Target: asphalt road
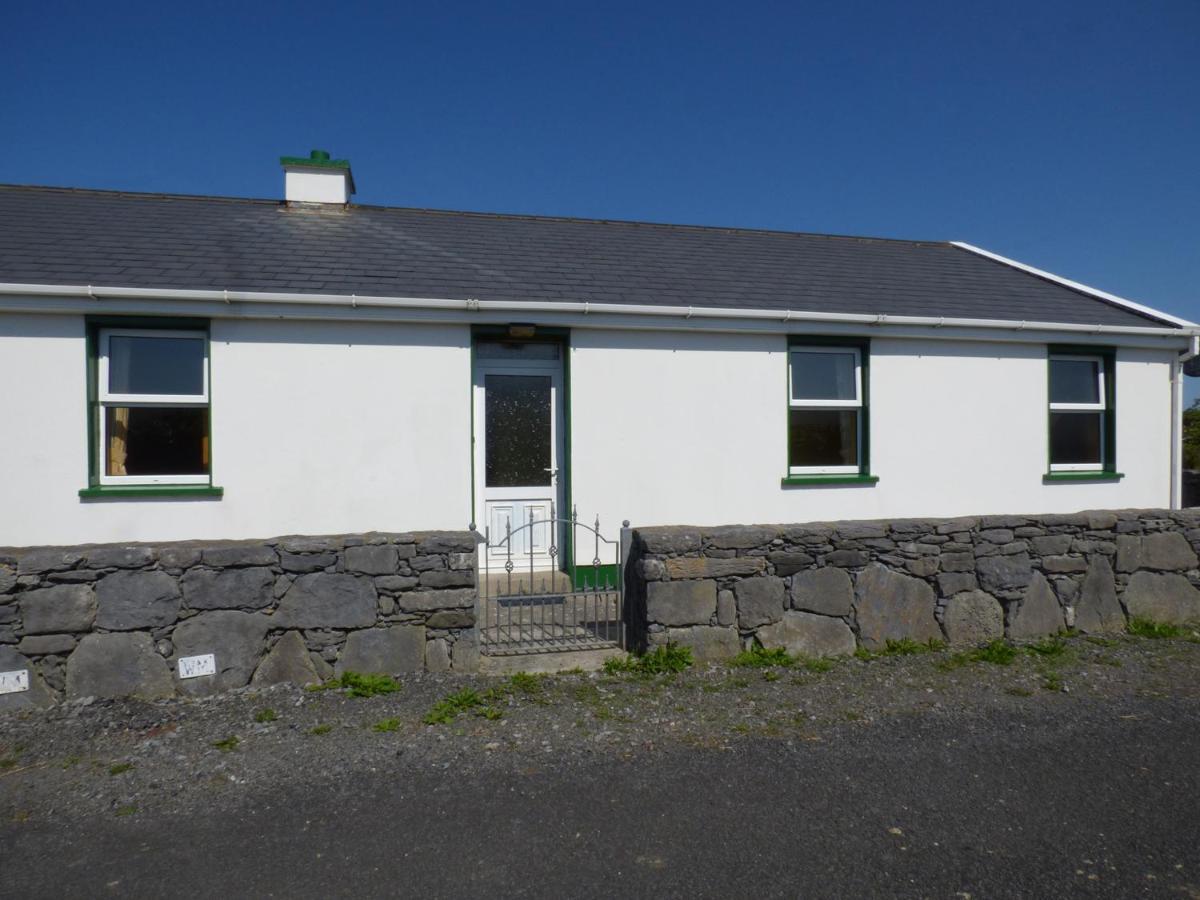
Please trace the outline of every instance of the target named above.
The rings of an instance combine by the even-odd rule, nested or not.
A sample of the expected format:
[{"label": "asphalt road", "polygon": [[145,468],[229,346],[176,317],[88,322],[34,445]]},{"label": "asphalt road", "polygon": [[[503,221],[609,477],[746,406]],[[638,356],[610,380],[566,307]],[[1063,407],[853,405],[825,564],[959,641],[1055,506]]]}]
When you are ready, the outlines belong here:
[{"label": "asphalt road", "polygon": [[1200,711],[1186,701],[1153,701],[1135,715],[1103,704],[1074,711],[1067,725],[1046,712],[965,718],[922,716],[837,728],[812,741],[747,740],[726,751],[678,748],[640,752],[635,759],[558,766],[540,759],[518,764],[513,774],[403,771],[345,776],[244,797],[240,807],[198,817],[61,818],[56,825],[0,825],[0,895],[7,897],[385,897],[408,896],[909,897],[1200,897]]}]

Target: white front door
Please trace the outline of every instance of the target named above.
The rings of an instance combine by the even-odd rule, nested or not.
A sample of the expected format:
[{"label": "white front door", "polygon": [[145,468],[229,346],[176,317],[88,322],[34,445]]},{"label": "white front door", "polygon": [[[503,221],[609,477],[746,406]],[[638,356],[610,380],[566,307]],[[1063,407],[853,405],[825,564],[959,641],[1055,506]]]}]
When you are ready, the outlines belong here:
[{"label": "white front door", "polygon": [[[487,530],[491,548],[487,567],[492,571],[501,570],[510,553],[517,568],[548,569],[562,561],[561,541],[552,539],[557,532],[549,521],[553,512],[562,519],[559,470],[562,457],[562,429],[560,423],[562,396],[561,345],[554,343],[481,342],[477,343],[474,379],[476,510],[482,512],[479,530]],[[558,554],[550,553],[553,544]]]}]

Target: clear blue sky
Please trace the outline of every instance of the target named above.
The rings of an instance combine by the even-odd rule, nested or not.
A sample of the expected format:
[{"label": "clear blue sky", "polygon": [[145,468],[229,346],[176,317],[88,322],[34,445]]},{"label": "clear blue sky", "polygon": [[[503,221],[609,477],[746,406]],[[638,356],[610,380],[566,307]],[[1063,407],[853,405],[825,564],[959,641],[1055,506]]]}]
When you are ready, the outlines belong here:
[{"label": "clear blue sky", "polygon": [[639,219],[918,238],[964,240],[1192,319],[1200,319],[1200,4],[1197,0],[988,2],[576,3],[242,3],[23,3],[6,6],[0,43],[2,182],[271,197],[283,189],[277,157],[322,147],[351,160],[363,203]]}]

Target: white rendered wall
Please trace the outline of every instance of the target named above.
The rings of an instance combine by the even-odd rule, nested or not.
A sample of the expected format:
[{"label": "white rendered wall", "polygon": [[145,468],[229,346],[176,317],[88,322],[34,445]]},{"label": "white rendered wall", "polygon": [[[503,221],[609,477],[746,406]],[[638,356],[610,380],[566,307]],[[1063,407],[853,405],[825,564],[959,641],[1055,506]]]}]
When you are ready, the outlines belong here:
[{"label": "white rendered wall", "polygon": [[1170,424],[1169,351],[1117,350],[1118,469],[1127,476],[1118,483],[1042,484],[1047,465],[1047,366],[1045,345],[874,338],[871,359],[871,470],[881,480],[874,486],[780,487],[787,470],[786,337],[575,330],[571,355],[572,495],[581,516],[615,524],[627,517],[634,525],[780,523],[841,519],[1064,512],[1093,508],[1169,506]]},{"label": "white rendered wall", "polygon": [[303,168],[290,168],[285,168],[285,199],[290,202],[302,202],[343,204],[349,202],[349,177],[348,170],[339,169]]},{"label": "white rendered wall", "polygon": [[263,537],[278,535],[465,528],[470,514],[469,329],[465,326],[439,326],[214,320],[211,327],[213,477],[226,492],[221,500],[130,500],[81,501],[76,492],[87,485],[85,339],[82,317],[4,315],[0,317],[0,371],[6,426],[0,445],[0,546]]}]

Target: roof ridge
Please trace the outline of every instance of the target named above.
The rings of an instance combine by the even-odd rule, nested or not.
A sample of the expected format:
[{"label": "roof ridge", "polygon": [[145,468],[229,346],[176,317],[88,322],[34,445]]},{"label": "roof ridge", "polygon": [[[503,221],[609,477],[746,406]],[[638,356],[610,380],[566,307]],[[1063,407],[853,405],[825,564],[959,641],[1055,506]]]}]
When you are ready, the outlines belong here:
[{"label": "roof ridge", "polygon": [[[350,203],[350,210],[390,213],[416,213],[447,216],[464,216],[500,220],[641,227],[660,229],[707,231],[726,233],[758,234],[865,242],[895,243],[916,246],[950,246],[951,242],[944,240],[928,240],[762,228],[578,216],[559,216],[531,213],[516,213]],[[96,188],[0,183],[0,190],[15,191],[38,191],[85,195],[89,194],[169,200],[229,202],[285,207],[287,202],[277,199],[140,191]]]}]

